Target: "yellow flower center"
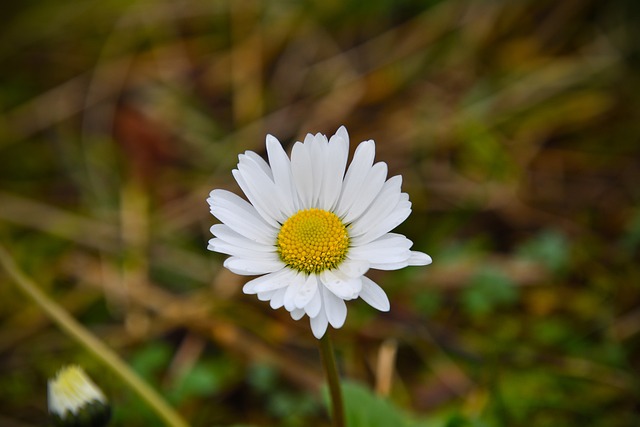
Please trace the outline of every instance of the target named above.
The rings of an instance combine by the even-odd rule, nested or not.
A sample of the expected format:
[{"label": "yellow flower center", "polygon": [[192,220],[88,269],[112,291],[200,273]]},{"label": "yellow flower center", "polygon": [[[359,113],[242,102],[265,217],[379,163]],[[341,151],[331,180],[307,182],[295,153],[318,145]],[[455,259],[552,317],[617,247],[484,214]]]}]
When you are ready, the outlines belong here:
[{"label": "yellow flower center", "polygon": [[279,256],[284,263],[293,269],[310,274],[319,272],[337,267],[346,257],[349,245],[349,236],[345,226],[342,222],[334,213],[315,208],[300,211],[293,215],[284,222],[277,237],[276,245]]}]

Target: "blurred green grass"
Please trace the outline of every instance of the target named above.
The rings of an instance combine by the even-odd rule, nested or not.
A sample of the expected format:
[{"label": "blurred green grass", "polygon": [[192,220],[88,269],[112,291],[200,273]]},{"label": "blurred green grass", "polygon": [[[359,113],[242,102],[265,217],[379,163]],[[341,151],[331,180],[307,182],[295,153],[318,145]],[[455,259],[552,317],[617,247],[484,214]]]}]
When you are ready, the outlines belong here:
[{"label": "blurred green grass", "polygon": [[[423,426],[628,426],[640,423],[640,309],[639,104],[637,7],[634,2],[453,0],[296,3],[280,1],[152,2],[42,0],[6,6],[0,42],[0,238],[24,269],[43,289],[125,358],[195,426],[232,424],[295,426],[327,425],[320,392],[323,376],[309,326],[240,293],[243,279],[220,268],[224,257],[205,250],[212,218],[204,201],[211,188],[238,190],[230,174],[239,153],[250,149],[264,155],[264,135],[269,132],[288,145],[308,132],[332,133],[345,123],[353,141],[376,139],[377,159],[388,163],[391,174],[402,174],[415,211],[399,229],[435,259],[432,266],[371,274],[391,296],[392,312],[381,314],[360,302],[350,303],[346,325],[334,335],[344,376],[384,395],[393,403],[380,406],[380,417]],[[159,421],[127,389],[55,327],[0,273],[0,423],[4,426],[42,425],[46,417],[46,381],[63,363],[80,362],[115,402],[115,425],[153,425]],[[348,399],[376,401],[361,388],[349,384]],[[351,413],[351,420],[367,420],[366,414]]]}]

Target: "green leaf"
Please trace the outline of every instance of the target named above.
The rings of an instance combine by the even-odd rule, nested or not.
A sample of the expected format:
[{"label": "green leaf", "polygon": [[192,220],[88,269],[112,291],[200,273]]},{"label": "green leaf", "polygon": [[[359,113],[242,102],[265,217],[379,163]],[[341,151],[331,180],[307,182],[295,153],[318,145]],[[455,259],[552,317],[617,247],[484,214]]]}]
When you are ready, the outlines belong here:
[{"label": "green leaf", "polygon": [[212,394],[219,390],[221,383],[221,379],[212,364],[208,363],[200,363],[196,365],[177,382],[176,387],[171,393],[172,401],[179,403],[195,396],[207,396]]},{"label": "green leaf", "polygon": [[379,397],[372,393],[368,388],[353,382],[343,382],[342,386],[347,426],[352,427],[407,427],[410,425],[409,420],[405,414],[388,400]]},{"label": "green leaf", "polygon": [[153,384],[156,383],[154,376],[157,372],[168,365],[171,355],[171,350],[165,343],[152,343],[136,352],[133,356],[130,363],[133,369],[146,380]]},{"label": "green leaf", "polygon": [[552,271],[557,272],[563,271],[567,266],[569,262],[569,256],[570,248],[569,243],[565,235],[555,230],[545,230],[521,246],[518,251],[521,256],[540,262]]},{"label": "green leaf", "polygon": [[462,302],[467,312],[473,315],[482,315],[487,313],[498,306],[508,305],[514,302],[517,298],[517,289],[512,281],[499,270],[486,268],[477,273],[471,280],[469,287],[466,288],[462,295]]}]

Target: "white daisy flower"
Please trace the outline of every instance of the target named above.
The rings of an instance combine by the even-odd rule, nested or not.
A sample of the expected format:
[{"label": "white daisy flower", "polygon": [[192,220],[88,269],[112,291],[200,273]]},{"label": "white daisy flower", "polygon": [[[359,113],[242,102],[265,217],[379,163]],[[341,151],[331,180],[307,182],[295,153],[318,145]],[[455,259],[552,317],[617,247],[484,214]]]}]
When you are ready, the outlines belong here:
[{"label": "white daisy flower", "polygon": [[389,300],[381,287],[364,275],[369,269],[394,270],[411,265],[426,265],[432,262],[427,254],[410,250],[412,242],[402,235],[389,232],[409,217],[411,206],[408,195],[401,192],[402,176],[387,177],[387,165],[383,162],[374,163],[375,145],[373,139],[360,143],[347,170],[349,137],[344,125],[329,140],[322,134],[308,134],[303,142],[295,142],[290,160],[279,141],[267,134],[266,143],[269,164],[253,151],[242,153],[233,175],[249,202],[226,190],[213,190],[207,200],[214,216],[223,223],[211,226],[213,237],[207,249],[230,255],[223,265],[236,274],[261,276],[244,284],[243,291],[247,294],[256,294],[261,301],[269,301],[273,309],[284,307],[295,321],[308,315],[314,336],[319,339],[325,334],[328,324],[339,329],[345,322],[347,311],[345,301],[360,298],[379,311],[389,311]]},{"label": "white daisy flower", "polygon": [[111,413],[109,403],[100,389],[88,376],[80,366],[73,365],[62,368],[54,378],[48,381],[48,407],[54,426],[105,426],[109,421]]}]

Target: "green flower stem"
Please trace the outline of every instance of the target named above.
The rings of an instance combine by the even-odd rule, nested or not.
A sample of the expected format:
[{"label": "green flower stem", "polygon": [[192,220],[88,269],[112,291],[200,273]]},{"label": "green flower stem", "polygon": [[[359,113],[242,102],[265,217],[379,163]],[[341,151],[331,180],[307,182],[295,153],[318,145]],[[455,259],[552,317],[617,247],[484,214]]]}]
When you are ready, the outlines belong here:
[{"label": "green flower stem", "polygon": [[340,380],[335,359],[334,353],[328,331],[327,331],[319,341],[321,355],[327,378],[332,405],[332,419],[334,427],[345,427],[345,421],[344,408],[340,384]]},{"label": "green flower stem", "polygon": [[152,388],[143,380],[111,349],[78,322],[66,311],[39,289],[37,285],[20,270],[7,250],[0,244],[0,263],[23,292],[29,297],[60,327],[71,337],[81,344],[111,369],[155,411],[159,417],[163,419],[168,426],[175,427],[188,427],[188,423]]}]

